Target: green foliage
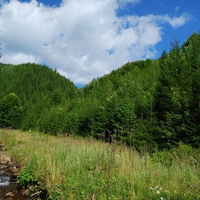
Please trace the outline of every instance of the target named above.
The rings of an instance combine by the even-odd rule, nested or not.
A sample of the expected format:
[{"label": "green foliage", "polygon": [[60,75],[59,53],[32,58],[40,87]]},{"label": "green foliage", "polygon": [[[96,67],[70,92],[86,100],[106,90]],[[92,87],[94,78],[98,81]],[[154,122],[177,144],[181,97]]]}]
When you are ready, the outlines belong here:
[{"label": "green foliage", "polygon": [[[181,49],[179,46],[179,42],[175,39],[171,44],[171,49],[168,55],[165,51],[160,59],[160,63],[161,71],[159,78],[159,82],[156,87],[156,90],[154,94],[154,106],[155,118],[157,122],[157,126],[155,127],[154,134],[155,141],[159,144],[159,148],[170,148],[174,146],[177,146],[180,141],[197,147],[199,144],[199,138],[197,133],[199,130],[199,126],[197,121],[199,113],[199,81],[198,76],[200,59],[199,61],[198,57],[200,56],[196,53],[194,58],[194,49],[197,50],[200,44],[200,36],[197,34],[193,34],[183,46]],[[193,92],[195,89],[195,95]]]},{"label": "green foliage", "polygon": [[27,187],[31,185],[32,185],[37,182],[37,180],[34,176],[34,171],[32,167],[30,166],[26,167],[23,171],[21,171],[19,176],[18,177],[19,184],[21,187],[25,186],[23,187]]},{"label": "green foliage", "polygon": [[16,129],[16,128],[20,128],[21,119],[22,115],[23,109],[20,103],[18,96],[13,93],[10,93],[10,94],[3,97],[0,101],[0,127],[10,127]]},{"label": "green foliage", "polygon": [[[15,134],[12,132],[3,130],[0,134],[0,139],[6,146],[12,143],[8,140],[16,140],[15,146],[10,147],[9,153],[14,157],[16,161],[23,159],[24,170],[20,174],[22,183],[25,184],[30,181],[33,182],[34,187],[38,184],[48,188],[48,199],[57,199],[61,200],[68,199],[89,199],[93,198],[101,200],[110,199],[169,199],[180,199],[184,200],[193,199],[200,199],[199,186],[200,188],[200,174],[199,170],[200,158],[200,154],[199,150],[179,142],[179,146],[168,151],[158,151],[154,153],[148,153],[144,148],[141,153],[126,146],[121,146],[113,144],[102,143],[91,139],[75,139],[72,137],[57,137],[37,132],[22,132],[17,130]],[[42,189],[32,192],[36,193]]]},{"label": "green foliage", "polygon": [[153,161],[162,163],[162,164],[167,166],[172,167],[174,163],[178,163],[181,160],[183,160],[188,163],[187,164],[192,166],[194,165],[198,166],[199,164],[199,150],[197,149],[195,149],[188,145],[186,145],[180,142],[178,146],[178,147],[170,149],[171,150],[166,150],[159,152],[155,152],[152,156]]},{"label": "green foliage", "polygon": [[[70,81],[56,72],[45,66],[38,65],[29,63],[18,65],[9,65],[0,63],[0,79],[2,84],[0,84],[0,99],[10,93],[15,93],[18,97],[23,107],[23,112],[22,116],[21,123],[18,124],[17,128],[20,128],[24,130],[35,129],[40,128],[41,121],[46,121],[46,116],[48,119],[49,111],[63,107],[68,107],[69,102],[74,96],[77,90],[76,86]],[[62,130],[63,126],[58,129]],[[50,131],[55,133],[55,130]],[[51,118],[54,120],[55,116]]]},{"label": "green foliage", "polygon": [[[143,61],[129,62],[118,69],[113,71],[109,74],[94,79],[82,89],[76,88],[74,84],[64,77],[45,66],[27,63],[15,66],[0,63],[0,98],[4,98],[8,93],[15,93],[23,106],[23,110],[10,109],[10,115],[18,114],[12,125],[10,117],[5,118],[4,111],[0,111],[0,122],[1,127],[10,125],[25,130],[37,130],[55,135],[60,134],[68,134],[99,138],[99,135],[105,134],[104,140],[111,142],[113,139],[120,143],[125,143],[138,149],[144,147],[150,151],[154,151],[157,149],[170,149],[182,142],[185,144],[189,144],[195,147],[199,147],[200,141],[200,124],[199,126],[200,112],[199,106],[200,98],[200,35],[194,32],[181,47],[177,39],[171,43],[169,54],[165,50],[160,58],[156,60],[147,59]],[[21,117],[21,123],[16,122]]]}]

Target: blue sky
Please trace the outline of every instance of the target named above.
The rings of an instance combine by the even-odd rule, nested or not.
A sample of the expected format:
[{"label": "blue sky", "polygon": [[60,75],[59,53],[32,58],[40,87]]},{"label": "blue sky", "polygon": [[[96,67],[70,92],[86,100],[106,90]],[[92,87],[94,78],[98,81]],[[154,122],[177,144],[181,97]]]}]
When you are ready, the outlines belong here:
[{"label": "blue sky", "polygon": [[181,44],[194,32],[200,32],[200,14],[199,10],[200,4],[199,0],[104,0],[65,0],[61,1],[35,0],[29,1],[25,0],[9,0],[11,1],[0,0],[0,23],[1,31],[2,55],[1,62],[16,64],[27,62],[31,62],[44,64],[54,69],[56,68],[59,73],[65,76],[78,85],[82,85],[86,84],[92,80],[120,67],[127,62],[139,60],[148,58],[155,59],[159,57],[164,49],[168,51],[170,46],[170,42],[176,37]]},{"label": "blue sky", "polygon": [[124,9],[120,10],[118,14],[123,16],[126,15],[131,15],[136,14],[134,15],[144,16],[149,14],[160,15],[167,14],[172,17],[177,17],[183,14],[187,14],[190,19],[187,23],[182,26],[175,28],[171,26],[169,25],[171,24],[165,24],[162,28],[162,41],[157,44],[156,48],[158,52],[157,56],[159,57],[162,50],[169,50],[170,43],[173,39],[175,36],[180,42],[180,44],[187,40],[188,37],[194,32],[199,32],[200,30],[200,14],[199,10],[200,6],[200,1],[196,0],[189,0],[191,1],[185,0],[144,0],[137,4],[135,5],[130,4],[132,3],[127,4],[127,5]]}]

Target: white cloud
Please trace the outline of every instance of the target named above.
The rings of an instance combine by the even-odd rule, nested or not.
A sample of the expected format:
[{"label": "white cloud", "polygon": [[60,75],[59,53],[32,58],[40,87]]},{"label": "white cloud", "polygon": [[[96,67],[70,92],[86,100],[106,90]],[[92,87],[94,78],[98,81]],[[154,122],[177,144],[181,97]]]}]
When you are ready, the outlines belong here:
[{"label": "white cloud", "polygon": [[118,3],[120,7],[124,7],[125,5],[129,3],[134,4],[141,2],[141,0],[118,0]]},{"label": "white cloud", "polygon": [[41,62],[40,58],[33,55],[29,55],[22,52],[17,52],[19,53],[8,53],[4,55],[3,54],[3,58],[2,56],[4,62],[6,63],[15,64],[30,62],[31,63],[39,63]]},{"label": "white cloud", "polygon": [[162,40],[162,29],[163,23],[168,23],[175,27],[181,26],[187,22],[189,18],[186,14],[176,17],[171,17],[167,15],[159,16],[154,15],[140,16],[135,15],[123,17],[118,17],[115,12],[119,7],[121,3],[136,3],[141,0],[111,0],[107,1],[101,0],[98,1],[94,0],[64,0],[59,7],[47,7],[35,0],[33,0],[28,3],[23,3],[16,0],[11,0],[10,2],[4,3],[0,9],[0,19],[2,50],[3,55],[1,62],[18,64],[17,63],[29,62],[44,63],[52,68],[57,68],[57,71],[71,80],[76,83],[87,83],[94,78],[102,75],[122,66],[126,62],[155,56],[156,51],[153,47]]},{"label": "white cloud", "polygon": [[181,26],[182,26],[188,22],[191,18],[190,16],[184,13],[182,13],[184,14],[178,17],[170,17],[167,15],[164,16],[163,19],[164,20],[168,22],[172,27],[177,28]]},{"label": "white cloud", "polygon": [[178,5],[175,9],[176,13],[179,9],[179,6]]}]

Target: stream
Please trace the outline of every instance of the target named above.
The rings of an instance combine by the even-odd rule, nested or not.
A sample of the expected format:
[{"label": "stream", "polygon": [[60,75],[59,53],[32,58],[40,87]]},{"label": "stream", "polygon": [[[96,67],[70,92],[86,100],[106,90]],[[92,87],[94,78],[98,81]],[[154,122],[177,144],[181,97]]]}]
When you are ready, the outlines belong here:
[{"label": "stream", "polygon": [[27,197],[27,194],[25,190],[18,190],[17,181],[17,176],[19,173],[19,167],[13,162],[12,161],[10,157],[5,154],[4,150],[4,146],[1,144],[0,145],[0,200],[29,200],[31,199]]}]

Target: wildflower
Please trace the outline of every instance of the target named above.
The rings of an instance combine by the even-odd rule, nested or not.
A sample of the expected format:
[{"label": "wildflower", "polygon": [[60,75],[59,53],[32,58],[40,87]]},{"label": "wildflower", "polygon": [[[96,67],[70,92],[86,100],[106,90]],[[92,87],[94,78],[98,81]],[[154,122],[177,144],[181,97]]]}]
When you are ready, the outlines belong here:
[{"label": "wildflower", "polygon": [[161,191],[157,190],[157,194],[161,193],[159,192]]},{"label": "wildflower", "polygon": [[161,197],[160,200],[164,200],[165,199]]}]

